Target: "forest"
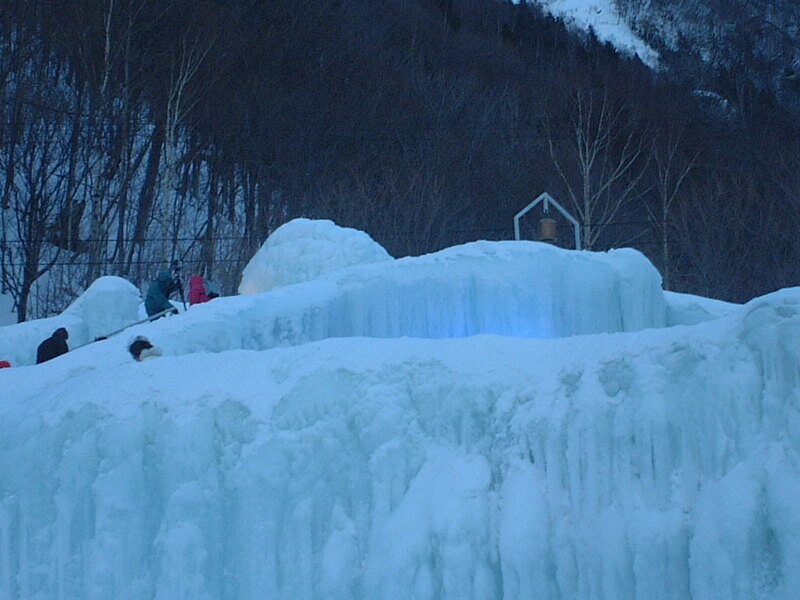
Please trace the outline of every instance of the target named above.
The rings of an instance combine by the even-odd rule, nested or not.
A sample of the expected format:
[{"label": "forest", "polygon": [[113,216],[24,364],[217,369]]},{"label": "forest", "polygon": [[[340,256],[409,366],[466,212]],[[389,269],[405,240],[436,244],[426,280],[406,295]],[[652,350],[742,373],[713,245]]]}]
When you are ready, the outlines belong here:
[{"label": "forest", "polygon": [[[234,294],[241,270],[272,230],[294,217],[322,218],[365,231],[394,256],[418,255],[468,241],[513,239],[513,215],[546,190],[580,221],[584,249],[638,248],[661,270],[665,289],[739,302],[798,282],[800,259],[797,241],[800,210],[800,83],[792,70],[753,78],[750,66],[763,66],[764,46],[723,44],[713,50],[727,59],[713,61],[683,39],[657,46],[659,65],[654,69],[587,34],[574,33],[533,5],[488,0],[7,0],[0,2],[0,292],[13,296],[20,321],[58,313],[100,275],[120,275],[142,288],[174,259]],[[556,243],[571,248],[572,234],[564,221]],[[536,239],[536,217],[530,214],[522,237]],[[753,33],[726,29],[726,41]],[[640,18],[644,39],[650,25]]]}]

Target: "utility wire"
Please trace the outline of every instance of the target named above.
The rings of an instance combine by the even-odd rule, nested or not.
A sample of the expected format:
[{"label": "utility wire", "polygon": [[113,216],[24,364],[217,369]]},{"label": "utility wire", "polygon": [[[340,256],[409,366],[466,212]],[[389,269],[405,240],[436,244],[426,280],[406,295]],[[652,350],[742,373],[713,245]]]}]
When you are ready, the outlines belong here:
[{"label": "utility wire", "polygon": [[[105,261],[93,261],[85,262],[81,261],[69,262],[47,262],[46,264],[52,266],[68,266],[72,267],[95,266],[114,266],[120,264],[141,265],[166,264],[170,262],[166,260],[138,260],[131,263],[109,260]],[[239,259],[216,259],[212,262],[216,264],[221,263],[232,263],[243,262]],[[199,259],[193,260],[185,260],[179,261],[183,264],[204,264],[209,261]],[[23,263],[8,262],[0,264],[0,266],[13,267],[22,267],[27,266]]]},{"label": "utility wire", "polygon": [[[181,237],[175,238],[171,237],[165,238],[161,237],[141,238],[118,238],[114,237],[104,238],[80,238],[79,241],[86,243],[100,243],[133,242],[141,243],[148,242],[183,242],[187,241],[196,242],[210,241],[214,242],[221,241],[252,241],[263,242],[265,238],[261,236],[217,236],[209,238],[201,236],[202,237]],[[508,234],[514,231],[512,227],[499,227],[495,228],[461,228],[441,229],[442,233],[503,233]],[[646,221],[610,221],[593,223],[591,227],[611,227],[633,225],[664,225],[663,221],[644,220]],[[0,240],[0,244],[20,244],[29,243],[29,240],[17,239]],[[532,225],[528,228],[532,229],[536,226]]]}]

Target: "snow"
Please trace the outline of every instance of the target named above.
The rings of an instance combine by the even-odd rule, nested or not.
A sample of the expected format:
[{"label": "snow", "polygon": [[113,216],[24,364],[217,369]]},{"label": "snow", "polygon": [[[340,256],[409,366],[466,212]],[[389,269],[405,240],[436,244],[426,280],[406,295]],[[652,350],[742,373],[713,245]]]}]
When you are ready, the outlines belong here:
[{"label": "snow", "polygon": [[638,55],[642,62],[651,67],[656,67],[658,62],[658,53],[636,36],[620,15],[613,0],[535,0],[547,13],[563,21],[569,26],[585,31],[593,29],[598,39],[603,42],[609,42],[619,51],[633,55]]},{"label": "snow", "polygon": [[[783,289],[740,306],[661,291],[657,271],[632,249],[601,253],[567,251],[533,242],[477,242],[426,256],[343,266],[264,293],[217,299],[73,351],[48,363],[0,371],[0,599],[23,599],[423,599],[789,599],[800,584],[800,467],[800,288]],[[164,357],[136,364],[124,347],[133,334],[144,334],[164,349]],[[83,309],[100,292],[92,286],[65,314],[41,324],[43,333],[79,313],[87,330],[96,311]],[[0,345],[13,333],[19,345],[36,322],[0,329]],[[300,265],[310,260],[300,249],[313,221],[294,231]],[[109,319],[132,319],[129,309],[105,304]],[[122,296],[132,290],[112,279],[106,293]],[[288,271],[295,257],[285,252],[280,259]]]},{"label": "snow", "polygon": [[739,310],[741,306],[736,304],[689,294],[683,294],[664,290],[664,297],[667,307],[667,313],[666,322],[667,326],[671,326],[683,324],[690,325],[727,316]]}]

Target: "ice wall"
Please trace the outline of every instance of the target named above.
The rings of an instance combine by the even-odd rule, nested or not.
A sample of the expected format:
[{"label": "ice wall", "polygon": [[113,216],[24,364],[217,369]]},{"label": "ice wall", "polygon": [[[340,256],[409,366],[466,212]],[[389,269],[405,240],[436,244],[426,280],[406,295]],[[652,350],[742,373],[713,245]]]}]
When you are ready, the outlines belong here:
[{"label": "ice wall", "polygon": [[[626,331],[665,326],[668,306],[660,287],[660,274],[642,254],[629,248],[602,253],[570,251],[535,242],[476,242],[428,255],[393,260],[363,232],[337,227],[332,222],[297,219],[278,229],[251,262],[242,284],[249,289],[270,289],[265,293],[215,299],[213,303],[192,306],[186,315],[131,329],[121,336],[126,340],[137,334],[147,335],[168,353],[179,354],[202,350],[264,349],[335,337],[348,336],[450,338],[486,333],[520,337],[550,338],[590,333]],[[59,326],[68,328],[72,349],[144,317],[137,288],[117,276],[100,278],[60,316],[0,328],[0,358],[19,366],[34,363],[36,346]]]},{"label": "ice wall", "polygon": [[0,436],[0,599],[23,599],[388,599],[753,600],[788,600],[800,587],[800,418],[800,290],[794,288],[756,300],[731,317],[690,327],[540,340],[479,336],[463,339],[332,339],[294,347],[166,357],[140,364],[131,361],[101,364],[111,341],[42,366],[1,371]]},{"label": "ice wall", "polygon": [[646,258],[637,251],[625,249],[601,253],[568,251],[537,242],[475,242],[423,256],[349,267],[331,272],[312,280],[275,289],[268,293],[221,299],[191,308],[187,315],[137,329],[156,341],[170,354],[182,354],[198,348],[213,351],[242,348],[261,349],[298,344],[334,337],[383,337],[459,338],[484,333],[520,337],[550,338],[590,333],[628,331],[665,326],[666,306],[660,284],[660,275]]},{"label": "ice wall", "polygon": [[67,328],[69,335],[68,344],[70,348],[76,348],[108,334],[136,321],[141,300],[138,289],[131,283],[124,279],[113,276],[105,276],[98,279],[61,314],[54,317],[0,327],[0,360],[8,360],[15,366],[30,365],[35,363],[37,345],[60,327]]},{"label": "ice wall", "polygon": [[[724,316],[740,308],[736,305],[688,295],[660,291],[660,276],[640,253],[626,249],[607,253],[573,252],[531,242],[475,243],[426,256],[394,260],[365,233],[323,221],[296,219],[277,229],[251,260],[242,278],[242,289],[250,293],[270,291],[300,283],[307,284],[240,302],[229,298],[216,301],[212,313],[193,307],[192,316],[166,326],[161,321],[153,334],[164,339],[174,353],[188,352],[199,343],[205,349],[215,351],[238,348],[265,348],[333,337],[360,335],[375,337],[461,337],[482,333],[529,337],[555,337],[597,332],[630,331],[644,328],[696,323]],[[69,329],[72,349],[146,316],[134,285],[118,277],[102,277],[60,316],[0,328],[0,358],[16,365],[33,364],[36,346],[60,326]]]}]

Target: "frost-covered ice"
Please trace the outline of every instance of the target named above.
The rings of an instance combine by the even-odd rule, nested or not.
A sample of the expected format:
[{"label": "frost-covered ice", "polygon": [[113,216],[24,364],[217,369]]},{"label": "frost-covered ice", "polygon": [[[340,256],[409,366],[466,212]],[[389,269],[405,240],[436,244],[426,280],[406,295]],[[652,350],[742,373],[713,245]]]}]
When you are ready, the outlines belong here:
[{"label": "frost-covered ice", "polygon": [[[459,338],[479,334],[495,334],[519,337],[550,338],[589,333],[607,333],[665,326],[668,306],[660,286],[660,275],[642,254],[627,248],[603,253],[573,252],[536,242],[476,242],[426,255],[325,269],[317,278],[276,288],[272,292],[216,299],[212,302],[191,306],[187,314],[131,328],[124,337],[140,334],[148,336],[168,354],[194,353],[199,350],[217,352],[233,349],[266,349],[337,337],[382,337]],[[37,343],[61,325],[68,328],[72,348],[95,338],[82,333],[89,323],[97,336],[117,327],[96,325],[104,310],[81,310],[79,319],[74,306],[95,303],[97,282],[61,316],[0,330],[0,352],[16,352],[17,364],[32,364]],[[281,269],[302,271],[308,263],[308,230],[298,227],[293,241],[283,240],[284,251],[267,256],[281,263]],[[131,323],[136,320],[136,287],[115,277],[122,283],[115,291],[127,300],[116,302],[114,294],[103,295],[105,309],[115,323]],[[315,248],[326,265],[337,263],[324,252],[330,246],[320,245]],[[278,269],[264,263],[262,273],[273,273]],[[116,304],[127,309],[116,314],[112,307]],[[362,233],[350,230],[352,237],[360,237]],[[293,256],[285,250],[292,247],[297,251]]]},{"label": "frost-covered ice", "polygon": [[660,286],[660,275],[641,254],[632,250],[618,250],[607,253],[571,252],[536,242],[476,242],[428,255],[343,268],[303,283],[278,288],[269,293],[229,298],[195,307],[187,315],[164,324],[141,326],[141,333],[153,337],[160,336],[160,343],[167,354],[183,354],[201,349],[215,352],[236,348],[265,349],[336,337],[383,337],[457,338],[484,333],[523,337],[559,337],[578,334],[637,330],[665,325],[666,305]]},{"label": "frost-covered ice", "polygon": [[[40,365],[0,371],[0,599],[23,599],[417,599],[788,600],[800,586],[800,418],[800,288],[783,290],[738,306],[660,292],[657,273],[638,252],[576,253],[529,242],[481,242],[420,257],[349,266],[266,293],[218,299]],[[125,341],[135,332],[144,333],[165,349],[165,357],[137,364],[125,353]]]},{"label": "frost-covered ice", "polygon": [[273,232],[244,269],[238,293],[247,294],[266,292],[285,285],[307,281],[329,272],[353,265],[373,263],[392,259],[385,249],[370,238],[366,233],[354,229],[338,227],[330,220],[311,220],[302,218],[290,221]]}]

